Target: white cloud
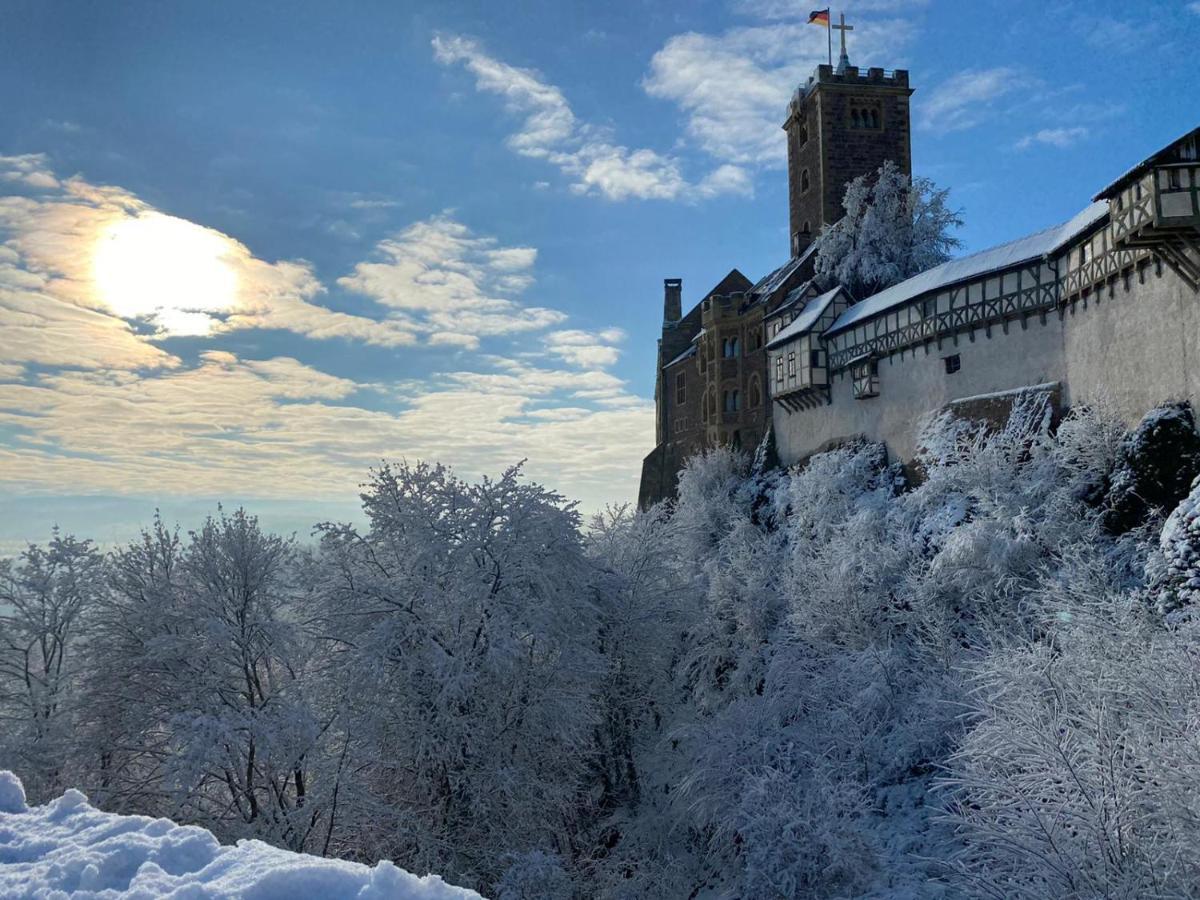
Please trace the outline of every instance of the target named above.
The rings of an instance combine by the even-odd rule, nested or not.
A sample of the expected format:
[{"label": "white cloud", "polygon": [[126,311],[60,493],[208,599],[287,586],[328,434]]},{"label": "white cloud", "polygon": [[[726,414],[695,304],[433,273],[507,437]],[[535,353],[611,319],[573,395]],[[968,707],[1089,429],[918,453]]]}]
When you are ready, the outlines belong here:
[{"label": "white cloud", "polygon": [[1023,137],[1016,143],[1016,149],[1024,150],[1038,144],[1064,149],[1076,143],[1089,135],[1088,128],[1081,126],[1043,129]]},{"label": "white cloud", "polygon": [[625,392],[622,382],[606,372],[542,369],[508,361],[489,371],[455,371],[397,391],[404,404],[395,412],[359,407],[350,401],[360,386],[285,357],[257,361],[218,351],[204,354],[197,365],[161,375],[138,375],[70,370],[41,375],[28,384],[0,384],[0,425],[15,428],[19,436],[0,444],[0,486],[21,492],[330,498],[352,497],[367,470],[382,458],[438,459],[471,476],[494,472],[522,458],[530,459],[527,472],[593,507],[634,496],[640,459],[654,438],[652,404]]},{"label": "white cloud", "polygon": [[619,343],[623,342],[626,336],[621,329],[612,328],[596,332],[574,329],[551,332],[544,338],[547,350],[570,364],[581,367],[606,367],[615,364],[620,354]]},{"label": "white cloud", "polygon": [[[703,150],[730,165],[727,172],[709,177],[750,184],[742,166],[784,167],[785,163],[785,139],[781,127],[790,97],[818,65],[827,61],[826,33],[802,21],[731,29],[718,34],[689,32],[673,36],[654,55],[642,86],[650,96],[674,102],[686,116],[686,133]],[[890,68],[900,64],[900,54],[913,35],[913,26],[902,20],[858,22],[848,48],[852,61],[859,66],[884,65]],[[773,14],[764,5],[759,14]]]},{"label": "white cloud", "polygon": [[939,133],[944,133],[972,128],[991,118],[995,114],[997,101],[1019,90],[1029,87],[1032,81],[1024,72],[1013,67],[996,67],[987,69],[972,69],[957,73],[933,89],[917,107],[917,117],[920,127]]},{"label": "white cloud", "polygon": [[1086,15],[1075,18],[1075,27],[1087,44],[1096,49],[1119,53],[1135,51],[1146,46],[1159,29],[1158,23],[1154,19],[1147,17],[1137,20],[1123,20],[1103,15]]},{"label": "white cloud", "polygon": [[1200,2],[1190,2],[1187,7],[1191,12],[1197,14],[1195,15],[1200,15]]},{"label": "white cloud", "polygon": [[59,182],[50,169],[46,154],[26,154],[15,156],[0,156],[0,180],[19,183],[35,189],[53,189],[59,187]]},{"label": "white cloud", "polygon": [[[736,11],[759,18],[775,20],[786,19],[800,19],[806,21],[816,5],[810,0],[738,0],[734,5]],[[853,4],[853,13],[878,11],[883,12],[903,12],[927,7],[930,0],[861,0]]]},{"label": "white cloud", "polygon": [[646,148],[631,149],[613,142],[602,130],[578,120],[560,88],[544,81],[536,72],[508,65],[484,53],[476,42],[460,36],[438,35],[432,40],[436,60],[444,65],[462,64],[475,76],[477,90],[502,96],[509,112],[524,117],[521,128],[507,139],[510,147],[519,154],[548,161],[573,180],[570,188],[577,194],[597,194],[612,200],[639,199],[685,199],[695,196],[711,197],[719,193],[749,193],[749,180],[727,171],[703,180],[699,191],[683,174],[680,160]]},{"label": "white cloud", "polygon": [[406,316],[411,330],[429,335],[432,344],[477,348],[480,338],[539,330],[564,322],[567,316],[557,310],[522,305],[502,294],[518,294],[532,283],[531,269],[537,257],[535,247],[499,247],[493,238],[476,236],[463,224],[443,214],[413,225],[376,245],[374,260],[357,263],[352,273],[337,280],[342,287],[366,296]]}]

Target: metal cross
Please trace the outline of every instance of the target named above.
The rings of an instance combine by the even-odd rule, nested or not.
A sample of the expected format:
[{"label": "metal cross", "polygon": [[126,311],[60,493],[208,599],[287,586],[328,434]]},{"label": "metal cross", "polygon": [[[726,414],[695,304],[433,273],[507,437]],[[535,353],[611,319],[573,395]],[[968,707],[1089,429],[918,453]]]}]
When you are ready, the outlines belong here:
[{"label": "metal cross", "polygon": [[847,25],[845,23],[844,13],[839,13],[839,24],[830,26],[840,31],[840,41],[841,55],[844,59],[847,55],[846,46],[846,32],[854,30],[853,26]]}]

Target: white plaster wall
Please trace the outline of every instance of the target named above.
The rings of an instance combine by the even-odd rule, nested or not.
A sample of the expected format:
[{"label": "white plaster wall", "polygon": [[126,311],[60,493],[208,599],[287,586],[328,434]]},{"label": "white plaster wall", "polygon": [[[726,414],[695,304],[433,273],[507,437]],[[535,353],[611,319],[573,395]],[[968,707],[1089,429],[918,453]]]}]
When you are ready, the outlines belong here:
[{"label": "white plaster wall", "polygon": [[[911,461],[921,418],[952,400],[1046,382],[1061,382],[1066,405],[1094,398],[1103,388],[1129,424],[1135,423],[1146,411],[1166,399],[1188,399],[1200,410],[1200,298],[1168,269],[1159,277],[1150,266],[1142,284],[1134,273],[1129,292],[1118,282],[1110,299],[1107,290],[1060,318],[1057,313],[1048,314],[1044,326],[1035,315],[1023,330],[1019,322],[1009,323],[1008,333],[993,325],[990,339],[978,329],[972,342],[967,335],[912,350],[879,361],[880,396],[871,399],[855,400],[848,371],[832,377],[832,404],[792,414],[776,402],[772,408],[780,460],[789,465],[837,441],[863,436],[884,440],[895,457]],[[961,371],[947,376],[942,357],[955,353],[961,355]]]},{"label": "white plaster wall", "polygon": [[[778,404],[773,405],[774,425],[781,460],[788,465],[834,442],[861,435],[885,441],[893,454],[906,461],[912,457],[918,425],[924,415],[955,399],[1034,384],[1065,380],[1062,326],[1056,315],[1048,315],[1044,326],[1036,316],[1029,319],[1024,330],[1018,322],[1010,323],[1007,334],[998,326],[992,327],[990,339],[982,329],[977,330],[973,341],[965,334],[955,340],[944,340],[940,349],[934,344],[879,360],[879,397],[855,400],[848,372],[833,376],[832,404],[791,414]],[[946,374],[942,357],[959,354],[962,368],[954,374]]]},{"label": "white plaster wall", "polygon": [[1074,315],[1066,314],[1065,349],[1068,378],[1064,400],[1072,404],[1094,399],[1101,390],[1107,392],[1128,424],[1136,422],[1146,411],[1165,400],[1188,399],[1200,410],[1200,297],[1166,267],[1159,277],[1151,266],[1144,271],[1144,284],[1133,273],[1128,292],[1118,280],[1111,298],[1106,289],[1088,301],[1087,309],[1077,303]]}]

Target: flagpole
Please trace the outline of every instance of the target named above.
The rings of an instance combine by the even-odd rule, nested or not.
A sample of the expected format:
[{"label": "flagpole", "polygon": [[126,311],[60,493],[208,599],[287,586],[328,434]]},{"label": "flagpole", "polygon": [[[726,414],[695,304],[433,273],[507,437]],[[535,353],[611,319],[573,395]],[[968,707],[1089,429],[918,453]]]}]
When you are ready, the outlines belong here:
[{"label": "flagpole", "polygon": [[[828,55],[828,64],[832,69],[832,33],[831,20],[827,20],[826,25],[827,33]],[[831,16],[831,8],[827,11],[827,15]]]}]

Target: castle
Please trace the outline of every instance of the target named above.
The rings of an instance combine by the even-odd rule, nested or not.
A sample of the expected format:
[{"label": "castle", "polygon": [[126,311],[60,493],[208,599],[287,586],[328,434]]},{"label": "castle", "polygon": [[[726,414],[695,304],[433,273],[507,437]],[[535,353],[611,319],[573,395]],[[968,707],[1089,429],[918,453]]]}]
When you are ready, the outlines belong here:
[{"label": "castle", "polygon": [[908,72],[850,66],[844,52],[838,66],[821,65],[791,99],[783,126],[787,134],[790,260],[754,284],[735,268],[684,315],[681,280],[665,279],[663,321],[656,368],[656,446],[644,460],[638,501],[643,508],[674,493],[679,470],[690,455],[722,444],[752,450],[771,432],[778,457],[785,466],[859,436],[880,440],[899,461],[911,461],[921,417],[946,406],[985,416],[1025,391],[1043,392],[1060,408],[1104,393],[1130,423],[1163,400],[1185,399],[1200,406],[1200,127],[1149,156],[1096,194],[1089,206],[1064,224],[943,264],[866,298],[855,298],[838,285],[820,285],[814,277],[816,235],[840,217],[846,184],[891,160],[911,176]]}]

